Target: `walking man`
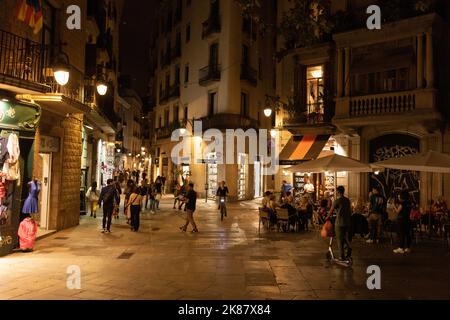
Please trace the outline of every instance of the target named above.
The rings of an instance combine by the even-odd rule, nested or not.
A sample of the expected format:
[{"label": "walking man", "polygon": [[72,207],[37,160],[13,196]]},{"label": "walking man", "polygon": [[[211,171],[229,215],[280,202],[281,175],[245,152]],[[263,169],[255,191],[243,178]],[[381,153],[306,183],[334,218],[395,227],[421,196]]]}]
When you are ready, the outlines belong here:
[{"label": "walking man", "polygon": [[187,216],[185,225],[179,228],[185,233],[189,224],[192,224],[193,228],[192,233],[198,233],[198,231],[193,215],[196,209],[196,206],[197,194],[194,189],[194,185],[192,182],[188,184],[187,191],[184,202],[186,203],[185,208],[186,208]]},{"label": "walking man", "polygon": [[111,222],[114,209],[116,203],[120,203],[120,198],[118,194],[116,186],[114,183],[113,179],[107,179],[107,186],[102,188],[98,202],[99,207],[103,206],[103,226],[102,233],[110,233]]},{"label": "walking man", "polygon": [[337,198],[334,202],[331,210],[329,216],[330,216],[335,212],[336,214],[335,229],[340,255],[340,260],[345,260],[351,257],[352,250],[350,246],[350,233],[351,217],[352,213],[350,200],[344,196],[345,189],[342,185],[337,188]]}]

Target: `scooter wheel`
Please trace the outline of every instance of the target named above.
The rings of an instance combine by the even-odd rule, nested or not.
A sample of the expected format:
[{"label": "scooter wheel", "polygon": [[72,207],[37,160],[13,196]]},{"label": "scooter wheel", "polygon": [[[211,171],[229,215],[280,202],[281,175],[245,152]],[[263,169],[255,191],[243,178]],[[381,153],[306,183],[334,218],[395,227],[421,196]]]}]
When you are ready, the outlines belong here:
[{"label": "scooter wheel", "polygon": [[326,253],[326,257],[328,261],[331,261],[332,259],[331,253],[329,251]]}]

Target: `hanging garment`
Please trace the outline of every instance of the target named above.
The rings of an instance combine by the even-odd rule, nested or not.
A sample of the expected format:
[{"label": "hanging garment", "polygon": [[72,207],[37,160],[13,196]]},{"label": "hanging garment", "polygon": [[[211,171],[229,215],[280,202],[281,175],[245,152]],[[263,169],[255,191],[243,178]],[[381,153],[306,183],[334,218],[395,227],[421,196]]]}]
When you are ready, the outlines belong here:
[{"label": "hanging garment", "polygon": [[8,221],[8,208],[6,206],[2,205],[0,205],[0,225],[6,225]]},{"label": "hanging garment", "polygon": [[38,213],[38,197],[40,190],[40,184],[39,182],[31,181],[30,184],[30,191],[28,196],[26,200],[25,201],[22,211],[22,213],[27,214],[33,214]]},{"label": "hanging garment", "polygon": [[21,222],[19,227],[18,234],[20,242],[20,249],[22,250],[33,249],[36,240],[38,227],[37,223],[32,218],[28,217]]},{"label": "hanging garment", "polygon": [[8,138],[6,137],[0,137],[0,164],[2,164],[7,160],[8,154],[7,143],[8,145]]},{"label": "hanging garment", "polygon": [[4,183],[0,180],[0,200],[4,199],[6,196],[6,188]]},{"label": "hanging garment", "polygon": [[16,134],[13,133],[9,135],[7,145],[7,152],[8,152],[6,160],[3,165],[2,171],[6,174],[6,180],[20,180],[20,174],[19,161],[20,153],[19,140]]}]

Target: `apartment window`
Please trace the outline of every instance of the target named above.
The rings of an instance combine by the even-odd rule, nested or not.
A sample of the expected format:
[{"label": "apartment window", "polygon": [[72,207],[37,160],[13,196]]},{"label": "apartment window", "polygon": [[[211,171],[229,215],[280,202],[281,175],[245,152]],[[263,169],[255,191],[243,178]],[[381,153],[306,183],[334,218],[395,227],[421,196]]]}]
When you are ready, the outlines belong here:
[{"label": "apartment window", "polygon": [[179,85],[180,83],[180,76],[181,78],[180,71],[180,66],[178,65],[176,65],[175,70],[175,85]]},{"label": "apartment window", "polygon": [[219,16],[220,8],[220,4],[219,0],[209,0],[211,1],[210,8],[210,16],[214,17],[218,17]]},{"label": "apartment window", "polygon": [[183,117],[186,121],[188,118],[188,106],[187,103],[184,107],[184,112]]},{"label": "apartment window", "polygon": [[166,91],[169,90],[170,84],[170,73],[167,73],[165,79],[165,85]]},{"label": "apartment window", "polygon": [[188,84],[189,82],[189,66],[188,63],[185,67],[184,80],[185,84]]},{"label": "apartment window", "polygon": [[401,68],[384,71],[361,74],[356,74],[352,76],[352,95],[362,95],[378,93],[407,90],[411,89],[410,72],[409,68]]},{"label": "apartment window", "polygon": [[258,60],[258,70],[259,80],[263,80],[263,62],[261,56]]},{"label": "apartment window", "polygon": [[212,66],[218,66],[219,52],[219,44],[217,43],[213,43],[215,44],[211,44],[209,54],[209,65]]},{"label": "apartment window", "polygon": [[181,50],[181,32],[178,31],[176,35],[176,48],[180,48]]},{"label": "apartment window", "polygon": [[165,127],[169,127],[170,121],[170,110],[168,109],[167,108],[164,112],[164,125]]},{"label": "apartment window", "polygon": [[217,92],[210,92],[208,95],[208,115],[211,116],[217,113]]},{"label": "apartment window", "polygon": [[319,122],[323,120],[324,110],[324,68],[323,64],[318,66],[311,66],[307,68],[306,72],[307,86],[306,90],[307,98],[307,111],[308,115],[311,119],[310,120],[314,122]]},{"label": "apartment window", "polygon": [[247,66],[248,64],[249,66],[249,47],[247,45],[243,45],[242,50],[242,63]]},{"label": "apartment window", "polygon": [[179,123],[179,107],[180,106],[176,105],[174,107],[174,113],[173,120],[174,118],[174,123]]},{"label": "apartment window", "polygon": [[243,92],[241,92],[241,116],[248,117],[249,117],[249,107],[248,94]]},{"label": "apartment window", "polygon": [[186,42],[187,44],[190,40],[191,36],[191,26],[189,23],[186,27]]}]

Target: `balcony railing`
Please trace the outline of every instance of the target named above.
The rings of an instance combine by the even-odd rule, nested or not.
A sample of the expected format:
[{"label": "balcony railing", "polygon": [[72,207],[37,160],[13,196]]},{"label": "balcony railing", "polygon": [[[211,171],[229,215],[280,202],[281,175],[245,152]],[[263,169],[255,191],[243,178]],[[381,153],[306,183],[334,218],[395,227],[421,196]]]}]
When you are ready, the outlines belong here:
[{"label": "balcony railing", "polygon": [[207,20],[202,23],[202,38],[204,39],[216,33],[220,33],[221,31],[221,25],[220,16],[218,15],[211,15]]},{"label": "balcony railing", "polygon": [[17,80],[29,83],[42,87],[42,92],[49,91],[45,86],[46,78],[45,71],[50,67],[50,52],[44,45],[16,35],[6,31],[0,30],[0,75],[15,80],[16,84]]},{"label": "balcony railing", "polygon": [[243,80],[248,81],[251,85],[256,86],[257,84],[257,71],[248,65],[246,64],[242,64],[241,67],[241,72],[240,79]]},{"label": "balcony railing", "polygon": [[307,125],[314,125],[327,123],[325,115],[323,112],[292,112],[290,113],[285,115],[283,119],[283,125],[287,127],[302,126],[306,124]]},{"label": "balcony railing", "polygon": [[415,110],[416,106],[416,94],[409,92],[405,93],[392,93],[350,98],[349,105],[349,116],[354,117],[383,114],[390,114],[410,112]]},{"label": "balcony railing", "polygon": [[220,81],[221,77],[221,65],[217,64],[213,64],[203,68],[199,70],[199,84],[203,86],[208,84],[209,82],[214,81]]},{"label": "balcony railing", "polygon": [[159,128],[155,129],[156,140],[157,139],[166,139],[171,137],[173,131],[177,130],[177,129],[181,128],[181,123],[176,121],[173,122],[164,127]]}]

